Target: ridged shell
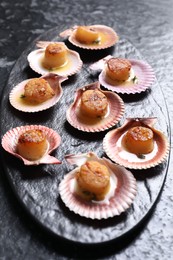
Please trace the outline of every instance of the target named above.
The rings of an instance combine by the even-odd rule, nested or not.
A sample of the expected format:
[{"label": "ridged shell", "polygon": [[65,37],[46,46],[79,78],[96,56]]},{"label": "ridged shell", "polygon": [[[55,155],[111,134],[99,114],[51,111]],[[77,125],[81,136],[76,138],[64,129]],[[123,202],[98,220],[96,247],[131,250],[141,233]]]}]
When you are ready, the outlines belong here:
[{"label": "ridged shell", "polygon": [[117,82],[119,81],[114,81],[110,79],[106,76],[105,67],[107,60],[109,60],[112,56],[110,55],[98,61],[89,67],[93,70],[102,70],[100,74],[99,75],[99,80],[100,84],[109,90],[119,93],[126,94],[131,94],[140,93],[146,90],[151,87],[155,80],[155,77],[154,72],[151,66],[146,62],[138,60],[131,59],[127,59],[130,61],[134,75],[135,76],[137,77],[137,82],[130,81],[128,81],[121,83]]},{"label": "ridged shell", "polygon": [[[161,132],[157,130],[153,127],[153,123],[155,122],[156,118],[130,118],[129,117],[123,125],[123,126],[117,129],[111,131],[106,134],[103,140],[103,147],[108,157],[113,161],[125,167],[132,169],[145,169],[153,167],[161,163],[166,160],[167,157],[169,152],[169,144],[167,139],[165,135]],[[132,127],[137,126],[142,126],[140,125],[149,127],[153,132],[154,134],[154,148],[152,152],[148,154],[145,155],[144,158],[140,158],[136,155],[125,150],[121,144],[121,140],[124,134]]]},{"label": "ridged shell", "polygon": [[[66,64],[65,65],[55,69],[51,70],[46,69],[42,64],[42,61],[44,56],[45,50],[47,43],[51,43],[49,42],[45,42],[44,48],[38,49],[31,52],[27,57],[29,64],[29,65],[33,70],[39,74],[44,75],[48,73],[52,72],[61,76],[70,76],[76,74],[81,68],[83,64],[82,60],[80,58],[79,54],[76,52],[67,48],[67,58],[68,60]],[[44,43],[43,41],[42,44]]]},{"label": "ridged shell", "polygon": [[22,81],[14,87],[10,93],[9,98],[9,100],[12,106],[18,110],[24,112],[37,112],[45,110],[55,105],[60,99],[63,93],[61,86],[61,83],[67,79],[69,78],[65,77],[59,76],[58,75],[51,73],[46,75],[39,78],[43,78],[48,81],[48,82],[53,90],[54,90],[55,94],[52,98],[42,103],[36,104],[28,104],[21,98],[24,93],[24,88],[26,84],[30,79]]},{"label": "ridged shell", "polygon": [[[58,133],[51,129],[47,127],[40,125],[28,125],[26,126],[22,126],[14,128],[10,130],[3,136],[2,141],[2,146],[6,151],[15,156],[18,158],[22,159],[25,165],[29,165],[48,164],[60,164],[61,162],[57,159],[55,157],[48,155],[59,146],[61,141],[61,138]],[[26,159],[21,156],[16,152],[16,148],[19,136],[23,133],[28,130],[32,130],[33,129],[39,129],[43,131],[46,136],[47,141],[49,145],[48,144],[48,149],[46,153],[43,157],[36,161],[30,161]]]},{"label": "ridged shell", "polygon": [[112,174],[114,174],[117,180],[114,195],[109,199],[109,203],[105,204],[92,202],[92,201],[89,202],[81,199],[81,198],[71,191],[71,182],[75,177],[76,169],[72,170],[72,171],[65,175],[64,179],[60,182],[59,191],[61,198],[65,204],[70,210],[83,217],[94,219],[105,219],[119,215],[128,209],[132,203],[136,195],[137,190],[137,186],[136,181],[132,174],[127,170],[123,167],[116,165],[109,160],[105,158],[102,159],[97,157],[94,153],[90,152],[88,154],[74,155],[70,155],[66,157],[69,162],[76,164],[79,166],[81,165],[81,162],[84,163],[88,160],[96,160],[106,166]]},{"label": "ridged shell", "polygon": [[[99,82],[94,82],[81,88],[77,90],[75,96],[74,101],[67,111],[66,115],[67,119],[67,120],[73,127],[78,129],[79,130],[87,132],[98,132],[103,131],[110,128],[118,123],[122,117],[124,113],[124,103],[122,99],[116,94],[109,91],[103,91],[100,89],[100,85]],[[101,91],[106,96],[108,100],[109,106],[108,112],[104,117],[100,118],[91,118],[84,116],[80,113],[80,107],[81,97],[83,92],[90,89],[97,89]]]},{"label": "ridged shell", "polygon": [[76,30],[78,26],[75,26],[64,31],[60,33],[60,37],[66,38],[74,45],[80,48],[91,50],[99,50],[108,48],[112,46],[118,42],[119,38],[116,32],[111,28],[107,26],[103,25],[90,25],[90,28],[92,28],[96,30],[100,34],[101,42],[100,44],[92,43],[94,44],[87,44],[79,42],[76,38],[75,33],[76,35]]}]

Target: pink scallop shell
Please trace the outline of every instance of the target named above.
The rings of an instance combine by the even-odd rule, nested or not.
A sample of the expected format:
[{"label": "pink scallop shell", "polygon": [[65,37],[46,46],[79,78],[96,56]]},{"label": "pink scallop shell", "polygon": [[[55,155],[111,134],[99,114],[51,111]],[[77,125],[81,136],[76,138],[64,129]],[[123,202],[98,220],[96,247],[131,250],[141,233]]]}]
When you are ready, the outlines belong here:
[{"label": "pink scallop shell", "polygon": [[[40,125],[28,125],[26,126],[22,126],[14,128],[10,130],[3,136],[2,141],[2,147],[8,152],[16,157],[22,159],[25,165],[29,165],[48,164],[61,164],[61,162],[55,157],[48,155],[59,146],[61,141],[61,138],[58,133],[51,129],[47,127]],[[49,145],[47,151],[43,157],[36,161],[30,161],[26,159],[21,156],[16,152],[16,148],[19,136],[23,133],[28,130],[32,130],[33,129],[38,129],[42,130],[45,134]]]},{"label": "pink scallop shell", "polygon": [[70,76],[76,74],[81,68],[83,64],[82,60],[80,58],[79,54],[76,52],[67,48],[67,57],[68,61],[65,65],[55,69],[51,70],[49,70],[42,66],[42,60],[44,56],[46,44],[50,42],[45,42],[45,47],[37,50],[32,51],[27,57],[29,64],[29,65],[33,70],[39,74],[44,75],[50,72],[52,72],[61,76]]},{"label": "pink scallop shell", "polygon": [[134,74],[137,78],[138,82],[136,83],[130,82],[126,85],[122,85],[122,83],[118,83],[118,81],[114,81],[110,79],[106,76],[105,67],[107,60],[109,60],[112,56],[110,55],[106,57],[91,65],[90,68],[93,70],[102,70],[102,71],[99,76],[99,80],[100,84],[109,90],[124,94],[131,94],[140,93],[146,90],[151,87],[155,80],[155,77],[154,72],[152,68],[147,62],[131,59],[129,59],[130,63],[131,63]]},{"label": "pink scallop shell", "polygon": [[[161,132],[157,130],[153,127],[153,123],[155,122],[156,118],[128,118],[130,119],[126,119],[126,121],[123,125],[123,126],[117,129],[111,131],[106,134],[103,140],[103,148],[105,151],[108,157],[113,161],[121,165],[130,169],[145,169],[153,167],[161,163],[166,160],[167,157],[169,152],[169,144],[167,139],[165,135]],[[121,143],[121,139],[122,137],[128,130],[129,129],[134,126],[139,126],[137,125],[141,126],[140,125],[149,127],[153,131],[154,135],[154,149],[151,153],[147,154],[144,158],[140,158],[136,155],[126,151],[123,147]]]},{"label": "pink scallop shell", "polygon": [[[96,132],[103,131],[110,128],[118,123],[122,117],[124,113],[124,103],[122,99],[116,94],[109,91],[101,91],[99,82],[94,82],[81,88],[77,90],[75,96],[74,101],[67,111],[66,114],[67,121],[75,128],[82,131],[89,132]],[[109,107],[108,112],[104,117],[100,118],[92,119],[88,117],[82,116],[80,112],[80,102],[82,94],[85,91],[89,89],[96,89],[100,90],[103,94],[105,94],[107,98],[109,103]]]},{"label": "pink scallop shell", "polygon": [[112,46],[118,42],[119,38],[116,32],[110,27],[103,25],[90,25],[91,28],[96,29],[102,36],[103,34],[105,38],[106,36],[106,41],[99,45],[100,44],[88,44],[82,43],[77,40],[75,36],[76,32],[76,30],[78,26],[75,26],[64,31],[59,34],[60,36],[61,37],[66,38],[74,45],[80,48],[91,50],[99,50],[108,48]]},{"label": "pink scallop shell", "polygon": [[130,172],[123,167],[116,165],[109,160],[105,158],[102,159],[97,157],[94,153],[90,152],[87,154],[75,155],[71,155],[65,156],[69,163],[76,164],[80,166],[82,161],[84,163],[88,160],[96,160],[108,167],[109,171],[114,174],[117,180],[114,195],[110,198],[108,203],[97,203],[90,201],[86,201],[82,199],[78,196],[75,193],[71,192],[71,186],[70,188],[71,181],[75,178],[75,174],[78,167],[65,175],[64,179],[60,183],[59,188],[59,192],[62,200],[69,209],[75,213],[80,215],[80,216],[92,219],[105,219],[119,215],[123,212],[127,210],[133,202],[137,192],[137,186],[136,181],[131,172]]},{"label": "pink scallop shell", "polygon": [[37,112],[45,110],[55,105],[60,99],[63,93],[61,86],[61,83],[67,79],[69,78],[61,76],[51,73],[50,73],[43,76],[39,78],[43,78],[48,81],[48,82],[53,90],[54,90],[55,94],[52,98],[42,103],[38,104],[34,104],[30,105],[24,102],[20,102],[21,97],[24,93],[24,88],[26,84],[30,79],[25,80],[21,82],[12,89],[9,96],[9,100],[12,106],[18,110],[22,111],[23,112]]}]

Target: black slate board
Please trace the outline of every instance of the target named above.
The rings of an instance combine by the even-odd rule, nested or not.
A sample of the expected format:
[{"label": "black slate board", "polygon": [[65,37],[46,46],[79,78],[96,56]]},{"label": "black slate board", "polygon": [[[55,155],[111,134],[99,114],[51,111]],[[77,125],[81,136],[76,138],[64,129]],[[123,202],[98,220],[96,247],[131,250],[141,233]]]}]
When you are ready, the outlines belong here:
[{"label": "black slate board", "polygon": [[[82,153],[91,150],[95,152],[99,157],[105,156],[102,146],[102,140],[107,131],[99,133],[84,133],[77,130],[70,126],[66,121],[65,114],[66,110],[73,100],[75,90],[80,87],[97,80],[97,73],[90,71],[88,67],[91,63],[109,54],[126,58],[143,59],[138,50],[127,40],[121,39],[116,46],[103,51],[87,51],[81,50],[73,46],[67,41],[68,48],[78,51],[84,63],[84,65],[80,73],[71,77],[62,84],[63,90],[63,96],[58,104],[49,110],[33,114],[23,113],[16,110],[9,104],[9,94],[12,88],[18,83],[25,79],[39,76],[29,68],[27,60],[27,54],[35,48],[35,42],[38,40],[63,40],[57,36],[65,28],[57,27],[50,30],[35,40],[22,54],[11,71],[7,85],[3,93],[1,103],[1,138],[10,129],[18,126],[30,124],[41,124],[52,128],[58,132],[62,138],[62,142],[60,146],[53,154],[64,163],[60,165],[24,166],[22,162],[3,151],[1,158],[6,173],[15,193],[27,210],[40,224],[60,238],[67,240],[89,245],[107,242],[121,238],[140,224],[144,218],[148,215],[157,200],[163,186],[167,171],[168,165],[168,161],[154,168],[138,171],[132,171],[137,181],[138,193],[132,206],[124,213],[119,216],[106,220],[89,220],[76,215],[68,210],[64,205],[59,196],[58,191],[58,184],[65,174],[69,172],[71,168],[64,159],[64,154],[75,153]],[[156,81],[150,90],[148,90],[144,93],[132,95],[120,95],[125,103],[125,113],[124,117],[116,127],[122,124],[126,117],[153,117],[157,116],[158,120],[156,127],[170,137],[170,130],[168,114],[160,86]]]}]

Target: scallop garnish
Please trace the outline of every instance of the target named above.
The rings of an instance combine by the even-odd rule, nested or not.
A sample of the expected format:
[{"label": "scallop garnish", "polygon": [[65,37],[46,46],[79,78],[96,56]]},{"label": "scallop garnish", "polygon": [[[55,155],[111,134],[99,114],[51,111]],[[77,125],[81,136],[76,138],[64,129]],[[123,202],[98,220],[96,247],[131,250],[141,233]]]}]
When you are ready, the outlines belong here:
[{"label": "scallop garnish", "polygon": [[90,25],[88,26],[75,26],[64,31],[60,33],[60,36],[64,38],[68,38],[69,41],[74,45],[80,48],[92,50],[99,50],[108,48],[114,45],[118,42],[119,38],[116,32],[110,27],[103,25]]},{"label": "scallop garnish", "polygon": [[[39,74],[44,75],[51,72],[55,74],[57,74],[61,76],[70,76],[75,74],[80,71],[81,68],[83,64],[82,60],[80,58],[79,54],[75,51],[71,50],[62,42],[47,42],[42,41],[37,43],[37,46],[40,47],[40,48],[31,52],[27,57],[29,64],[29,65],[33,70]],[[49,68],[44,65],[44,60],[46,48],[49,44],[61,44],[66,50],[66,62],[60,66]]]},{"label": "scallop garnish", "polygon": [[[92,219],[105,219],[119,215],[130,207],[134,200],[137,192],[137,186],[136,181],[132,173],[123,167],[117,165],[113,163],[109,160],[105,158],[99,158],[92,152],[84,154],[70,155],[65,156],[66,160],[73,165],[77,165],[77,168],[69,172],[60,183],[59,188],[59,192],[62,200],[69,209],[80,216]],[[100,201],[90,200],[86,200],[80,197],[76,191],[76,174],[79,170],[81,165],[87,162],[91,162],[95,161],[107,168],[110,174],[110,187],[104,199]]]},{"label": "scallop garnish", "polygon": [[[37,112],[42,111],[48,109],[56,104],[60,99],[63,93],[63,91],[61,85],[62,82],[68,79],[69,78],[61,76],[51,73],[50,73],[38,78],[34,78],[31,80],[39,79],[43,79],[48,83],[53,94],[46,100],[42,102],[30,101],[28,102],[27,98],[25,95],[25,87],[28,82],[32,79],[28,79],[21,82],[14,87],[10,93],[9,98],[9,100],[12,106],[18,110],[24,112]],[[41,98],[47,94],[45,94],[45,90],[43,87],[43,91],[41,91],[42,89],[35,93],[35,98],[39,100],[40,101],[40,97]],[[33,90],[31,94],[33,95]],[[32,99],[32,95],[31,98],[29,99]]]},{"label": "scallop garnish", "polygon": [[[121,119],[124,113],[124,103],[122,99],[116,94],[110,91],[101,91],[99,82],[95,82],[78,89],[75,94],[74,101],[69,108],[66,113],[67,120],[73,127],[85,132],[98,132],[103,131],[112,127],[118,123]],[[104,100],[104,97],[107,101],[107,106],[105,111],[102,110],[102,105],[98,104],[98,108],[96,102],[96,107],[94,107],[92,111],[89,111],[92,106],[90,102],[87,107],[85,113],[82,109],[81,101],[83,96],[85,92],[90,90],[95,91],[96,91],[102,94]],[[101,98],[93,95],[90,97],[91,101],[101,102],[100,101]],[[101,112],[97,114],[98,110],[101,106]],[[88,101],[86,96],[86,101]],[[94,116],[91,114],[94,113]],[[104,112],[103,116],[102,112]],[[86,113],[88,112],[89,114]]]},{"label": "scallop garnish", "polygon": [[[107,133],[103,140],[103,147],[108,157],[113,161],[121,165],[130,169],[145,169],[153,167],[165,161],[168,155],[170,146],[166,136],[160,131],[154,128],[154,124],[157,118],[128,118],[122,126]],[[141,140],[133,139],[135,140],[128,139],[130,140],[125,139],[128,137],[129,130],[135,129],[138,132],[141,127],[148,130],[153,133],[152,142],[154,143],[150,143],[151,141],[148,136],[148,131],[144,132],[144,136]],[[145,151],[151,148],[152,146],[152,150],[144,153],[140,152],[138,153],[139,148]],[[132,149],[128,149],[125,141],[128,142]],[[136,146],[136,150],[134,146]]]},{"label": "scallop garnish", "polygon": [[[2,147],[8,152],[23,161],[25,165],[29,165],[50,164],[61,164],[61,161],[60,161],[56,158],[50,155],[50,153],[54,150],[60,145],[61,139],[61,138],[58,133],[54,131],[54,130],[44,126],[40,125],[28,125],[26,126],[22,126],[14,128],[10,130],[3,136],[2,141]],[[35,131],[35,130],[40,131],[44,134],[45,138],[46,145],[40,142],[40,146],[37,146],[37,142],[35,142],[35,146],[30,142],[26,142],[26,146],[22,149],[24,150],[25,148],[26,153],[33,149],[38,149],[38,153],[41,153],[43,149],[44,150],[45,150],[44,154],[38,159],[34,160],[29,160],[20,155],[18,149],[19,142],[19,138],[25,133],[28,134],[28,132]],[[37,157],[37,153],[34,150],[34,155],[35,153]]]},{"label": "scallop garnish", "polygon": [[140,93],[145,91],[149,88],[151,87],[155,80],[155,75],[153,70],[151,66],[146,62],[139,60],[131,59],[127,59],[131,64],[131,68],[129,78],[126,80],[114,80],[109,77],[106,72],[107,64],[107,62],[114,56],[109,55],[104,58],[96,62],[89,67],[93,70],[101,70],[101,72],[99,75],[99,80],[100,84],[109,90],[119,93],[126,94],[131,94]]}]

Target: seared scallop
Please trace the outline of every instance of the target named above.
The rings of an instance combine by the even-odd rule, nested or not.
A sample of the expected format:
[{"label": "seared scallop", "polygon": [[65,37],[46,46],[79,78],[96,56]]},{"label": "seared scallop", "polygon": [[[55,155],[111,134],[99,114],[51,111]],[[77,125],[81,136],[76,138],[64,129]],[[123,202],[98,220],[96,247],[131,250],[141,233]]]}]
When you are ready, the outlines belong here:
[{"label": "seared scallop", "polygon": [[64,43],[54,42],[56,43],[51,43],[46,47],[45,52],[44,58],[43,60],[43,64],[46,68],[50,69],[54,69],[63,66],[67,61],[67,49]]},{"label": "seared scallop", "polygon": [[80,169],[77,173],[76,177],[78,185],[80,189],[84,194],[88,194],[92,199],[99,200],[103,200],[105,196],[109,189],[110,183],[110,174],[107,167],[104,165],[96,161],[88,161],[80,167]]},{"label": "seared scallop", "polygon": [[113,80],[123,81],[127,80],[130,76],[131,64],[129,60],[121,58],[112,58],[107,61],[106,75],[112,79]]},{"label": "seared scallop", "polygon": [[47,142],[46,137],[43,131],[39,129],[31,129],[33,130],[29,130],[23,133],[19,136],[17,147],[17,150],[19,154],[20,155],[28,160],[30,160],[32,161],[40,159],[45,153],[48,147],[48,143]]},{"label": "seared scallop", "polygon": [[26,84],[24,88],[24,96],[23,96],[25,100],[26,101],[30,103],[41,103],[47,101],[47,100],[52,98],[55,94],[54,90],[53,90],[48,82],[48,81],[43,78],[32,78],[34,79],[30,79]]},{"label": "seared scallop", "polygon": [[89,116],[94,117],[99,117],[104,116],[107,112],[108,106],[108,102],[107,98],[104,94],[104,93],[100,91],[95,89],[96,90],[87,90],[83,92],[81,99],[81,109],[82,113],[83,113]]}]

